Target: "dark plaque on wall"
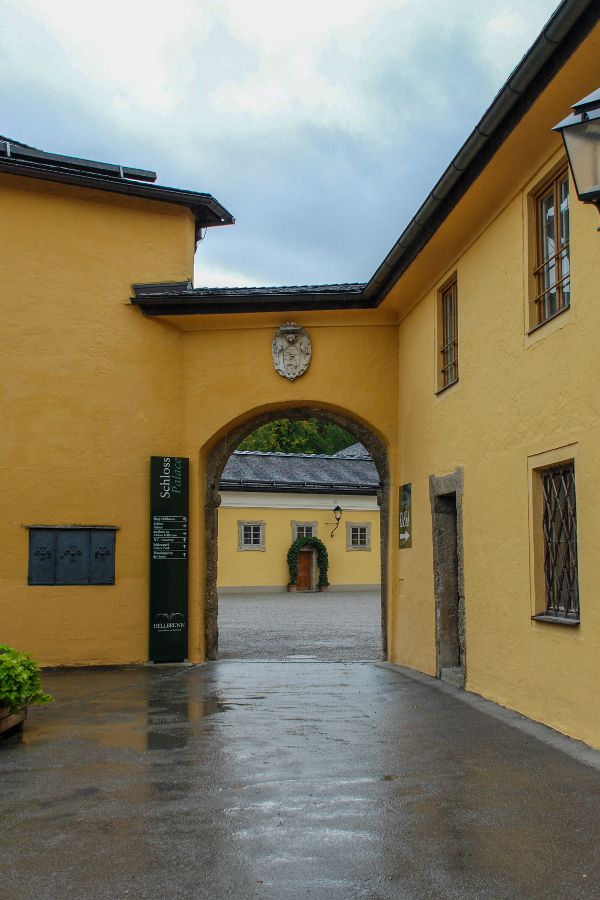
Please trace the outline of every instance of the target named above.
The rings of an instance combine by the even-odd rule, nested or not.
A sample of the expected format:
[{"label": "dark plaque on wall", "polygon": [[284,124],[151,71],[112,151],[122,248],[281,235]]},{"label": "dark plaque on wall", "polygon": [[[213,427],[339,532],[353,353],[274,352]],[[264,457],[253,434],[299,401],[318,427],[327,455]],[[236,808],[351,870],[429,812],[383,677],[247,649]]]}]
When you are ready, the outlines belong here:
[{"label": "dark plaque on wall", "polygon": [[182,661],[187,658],[188,634],[188,521],[189,492],[188,485],[189,460],[185,458],[171,457],[151,457],[150,512],[150,624],[149,657],[153,662],[167,662]]},{"label": "dark plaque on wall", "polygon": [[400,549],[408,548],[412,547],[412,485],[409,483],[400,486],[400,514],[399,545]]}]

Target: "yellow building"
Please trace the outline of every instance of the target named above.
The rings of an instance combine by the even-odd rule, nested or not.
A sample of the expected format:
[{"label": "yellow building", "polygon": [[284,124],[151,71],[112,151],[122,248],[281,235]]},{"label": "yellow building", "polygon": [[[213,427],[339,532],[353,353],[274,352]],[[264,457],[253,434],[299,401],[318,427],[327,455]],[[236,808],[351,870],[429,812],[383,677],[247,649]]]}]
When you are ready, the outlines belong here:
[{"label": "yellow building", "polygon": [[[127,664],[154,658],[185,658],[197,662],[217,656],[218,489],[225,463],[245,436],[272,418],[324,416],[346,427],[371,453],[380,479],[383,633],[388,660],[445,678],[600,748],[600,713],[595,687],[600,677],[600,603],[596,596],[600,527],[596,490],[600,475],[598,243],[596,210],[577,201],[559,136],[551,129],[575,101],[598,88],[600,47],[597,4],[566,0],[506,84],[368,284],[271,289],[191,288],[197,229],[233,221],[210,195],[159,187],[149,173],[64,158],[0,140],[2,331],[2,455],[4,466],[0,572],[0,640],[31,652],[46,665]],[[286,353],[293,377],[283,377],[273,364],[274,337],[291,318],[310,337],[312,354],[302,375],[296,348]],[[332,380],[331,359],[345,360]]]},{"label": "yellow building", "polygon": [[[380,539],[378,499],[379,481],[376,468],[362,445],[355,444],[332,456],[286,453],[267,453],[235,450],[225,467],[220,483],[221,502],[218,515],[218,588],[220,593],[245,591],[285,591],[290,581],[287,557],[292,544],[299,538],[317,538],[325,547],[329,564],[327,573],[328,591],[372,590],[380,587]],[[316,547],[308,543],[299,551],[297,583],[293,586],[299,591],[318,591],[320,579]]]}]

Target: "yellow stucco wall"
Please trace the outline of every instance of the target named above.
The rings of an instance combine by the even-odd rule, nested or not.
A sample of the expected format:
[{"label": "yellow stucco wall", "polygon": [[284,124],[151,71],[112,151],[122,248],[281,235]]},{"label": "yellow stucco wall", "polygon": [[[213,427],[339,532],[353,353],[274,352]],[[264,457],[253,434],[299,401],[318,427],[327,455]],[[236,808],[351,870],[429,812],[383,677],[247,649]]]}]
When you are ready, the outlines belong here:
[{"label": "yellow stucco wall", "polygon": [[[205,465],[212,449],[233,428],[263,413],[281,416],[291,408],[311,407],[345,414],[370,427],[388,449],[392,471],[396,462],[397,332],[393,316],[378,312],[374,315],[351,311],[340,313],[294,313],[294,321],[308,329],[312,343],[312,359],[307,373],[292,383],[276,373],[272,365],[271,348],[274,331],[287,317],[268,314],[199,317],[190,324],[201,330],[186,333],[184,344],[184,377],[186,384],[184,418],[186,455],[191,456],[190,485],[191,497],[200,500],[190,511],[190,546],[199,546],[203,534],[198,510],[204,510],[205,492],[203,477]],[[202,553],[190,557],[190,659],[199,660],[204,657],[203,607],[205,562]],[[345,360],[343,377],[338,371],[340,355]]]},{"label": "yellow stucco wall", "polygon": [[[292,540],[292,521],[316,523],[316,535],[326,546],[329,558],[329,579],[332,589],[343,586],[376,585],[380,582],[379,515],[378,510],[352,509],[344,508],[339,526],[332,536],[335,521],[331,510],[341,500],[338,496],[332,499],[330,510],[312,509],[307,506],[288,509],[270,509],[263,506],[238,508],[224,507],[219,508],[219,554],[218,587],[245,587],[260,586],[283,587],[290,581],[286,559]],[[265,550],[238,550],[238,521],[265,522]],[[348,523],[359,524],[368,523],[370,531],[370,548],[366,550],[347,550],[347,527]]]},{"label": "yellow stucco wall", "polygon": [[[203,659],[203,558],[201,521],[204,461],[214,443],[236,424],[268,409],[281,414],[292,406],[308,405],[345,412],[372,426],[387,446],[394,447],[397,345],[394,315],[354,313],[297,315],[296,319],[311,330],[314,357],[309,372],[294,384],[273,372],[270,342],[282,316],[237,316],[201,322],[202,332],[185,332],[186,324],[147,320],[129,303],[132,282],[186,280],[193,268],[193,219],[188,212],[177,207],[7,176],[0,178],[3,214],[0,230],[3,321],[2,340],[3,377],[0,386],[4,426],[0,434],[3,458],[12,475],[6,481],[0,534],[4,551],[0,559],[0,640],[32,653],[44,665],[78,665],[139,662],[148,659],[148,488],[150,455],[170,454],[190,457],[190,660]],[[116,582],[113,586],[27,586],[28,530],[30,524],[117,525]],[[341,348],[348,361],[344,379],[335,375]],[[380,384],[387,383],[390,391],[382,395]]]},{"label": "yellow stucco wall", "polygon": [[[599,261],[596,211],[579,203],[571,182],[571,234],[572,308],[530,335],[525,335],[529,289],[530,191],[563,157],[552,135],[527,167],[510,174],[498,159],[485,177],[503,179],[505,199],[487,212],[491,220],[478,234],[473,232],[462,253],[438,256],[438,265],[430,269],[427,289],[399,325],[399,383],[410,383],[411,391],[399,391],[400,480],[413,482],[414,547],[398,555],[399,597],[392,640],[392,658],[434,675],[436,663],[429,475],[442,476],[461,465],[464,473],[463,510],[467,688],[600,747],[600,703],[590,687],[600,679],[600,608],[596,596],[600,533],[596,488],[600,474],[600,424],[597,389],[600,377],[600,360],[597,349],[600,320],[597,292]],[[541,523],[531,515],[528,459],[563,446],[554,458],[575,458],[581,624],[578,628],[530,621],[537,608],[529,578],[534,564],[531,558],[531,534]],[[436,307],[439,289],[456,272],[459,302],[459,383],[436,396]]]},{"label": "yellow stucco wall", "polygon": [[[144,320],[129,302],[132,282],[184,278],[193,271],[192,216],[180,208],[129,200],[7,176],[1,179],[0,272],[2,313],[0,394],[2,406],[1,451],[6,471],[0,526],[0,640],[30,652],[45,665],[136,662],[147,659],[148,550],[147,537],[149,455],[182,450],[182,333],[166,325]],[[28,587],[28,533],[25,524],[118,524],[115,586]]]},{"label": "yellow stucco wall", "polygon": [[[600,534],[596,489],[600,475],[600,423],[597,399],[600,365],[597,349],[600,314],[593,285],[598,276],[595,221],[584,207],[572,204],[572,311],[541,329],[531,345],[524,337],[523,283],[524,277],[522,196],[515,196],[483,236],[440,277],[440,284],[451,270],[458,272],[460,382],[436,398],[434,365],[418,366],[418,360],[433,356],[436,290],[430,291],[400,326],[400,382],[411,374],[411,393],[399,397],[401,481],[413,481],[414,548],[399,554],[400,599],[393,639],[392,657],[421,670],[435,673],[434,616],[429,475],[445,475],[461,465],[464,471],[463,519],[467,665],[467,688],[597,745],[600,741],[600,703],[586,688],[600,678],[600,656],[591,650],[600,640],[600,605],[595,601]],[[530,541],[528,457],[575,443],[581,626],[577,629],[531,622],[535,610],[530,585]]]}]

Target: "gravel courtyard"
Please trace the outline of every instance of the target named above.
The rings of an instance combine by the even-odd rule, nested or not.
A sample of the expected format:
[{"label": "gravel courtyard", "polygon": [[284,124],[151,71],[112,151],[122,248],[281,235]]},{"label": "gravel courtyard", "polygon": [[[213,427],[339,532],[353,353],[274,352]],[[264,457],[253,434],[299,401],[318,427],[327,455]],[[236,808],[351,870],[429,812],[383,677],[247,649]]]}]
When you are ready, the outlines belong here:
[{"label": "gravel courtyard", "polygon": [[219,657],[229,659],[310,659],[326,661],[361,661],[381,659],[380,591],[357,592],[254,594],[225,594],[219,598]]}]

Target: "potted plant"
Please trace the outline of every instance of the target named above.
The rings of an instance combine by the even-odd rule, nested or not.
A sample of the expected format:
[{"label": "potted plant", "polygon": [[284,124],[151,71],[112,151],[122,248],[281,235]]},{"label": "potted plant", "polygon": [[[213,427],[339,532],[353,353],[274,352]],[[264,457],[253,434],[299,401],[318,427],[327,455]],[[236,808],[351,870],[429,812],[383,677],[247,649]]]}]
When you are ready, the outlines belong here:
[{"label": "potted plant", "polygon": [[20,652],[6,645],[0,645],[0,735],[17,728],[22,728],[23,723],[27,716],[27,705],[47,703],[53,699],[49,694],[44,693],[41,686],[39,665],[28,654]]},{"label": "potted plant", "polygon": [[318,586],[320,592],[327,591],[329,585],[328,576],[328,571],[329,561],[326,547],[322,541],[314,536],[312,537],[299,537],[292,544],[288,552],[287,557],[290,579],[289,577],[288,591],[293,592],[297,590],[298,566],[298,557],[300,550],[306,547],[312,547],[316,550],[317,562],[317,566],[319,571]]}]

